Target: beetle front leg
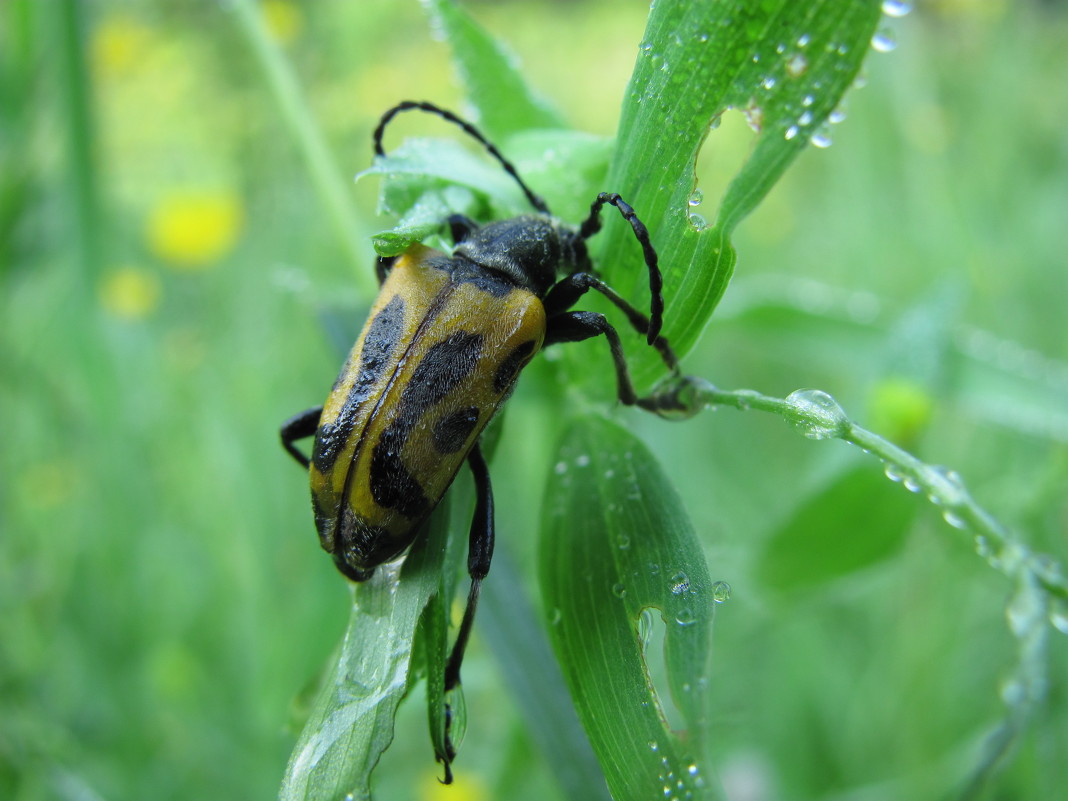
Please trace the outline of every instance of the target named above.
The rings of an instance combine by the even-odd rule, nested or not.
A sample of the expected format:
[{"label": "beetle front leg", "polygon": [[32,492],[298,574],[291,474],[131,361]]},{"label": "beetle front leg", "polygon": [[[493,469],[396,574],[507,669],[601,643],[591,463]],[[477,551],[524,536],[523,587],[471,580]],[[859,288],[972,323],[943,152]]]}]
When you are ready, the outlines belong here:
[{"label": "beetle front leg", "polygon": [[467,238],[480,227],[478,223],[466,216],[461,214],[455,214],[448,217],[446,221],[449,227],[451,237],[454,245],[458,244]]},{"label": "beetle front leg", "polygon": [[311,461],[293,444],[297,440],[307,438],[315,435],[323,410],[323,406],[318,406],[297,414],[284,422],[280,430],[280,434],[282,445],[291,456],[307,470]]}]

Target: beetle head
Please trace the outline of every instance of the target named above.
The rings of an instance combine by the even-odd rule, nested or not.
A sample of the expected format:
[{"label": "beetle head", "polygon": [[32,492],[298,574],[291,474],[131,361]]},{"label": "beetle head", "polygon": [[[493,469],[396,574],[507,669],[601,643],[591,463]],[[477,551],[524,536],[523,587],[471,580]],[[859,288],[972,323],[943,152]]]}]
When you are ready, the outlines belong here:
[{"label": "beetle head", "polygon": [[519,285],[542,297],[555,282],[557,275],[589,269],[589,260],[584,242],[578,233],[562,225],[552,218],[540,215],[522,215],[511,219],[492,222],[471,232],[454,250],[454,255],[463,257],[481,267],[505,274]]}]

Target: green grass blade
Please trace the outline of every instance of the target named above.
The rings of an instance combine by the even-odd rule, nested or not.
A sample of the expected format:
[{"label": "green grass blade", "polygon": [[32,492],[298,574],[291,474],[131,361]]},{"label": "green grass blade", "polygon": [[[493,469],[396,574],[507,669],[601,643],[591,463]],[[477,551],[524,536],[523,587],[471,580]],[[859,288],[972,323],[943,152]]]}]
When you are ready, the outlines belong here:
[{"label": "green grass blade", "polygon": [[559,117],[544,100],[536,96],[527,85],[515,57],[456,4],[447,0],[424,0],[424,5],[435,27],[451,46],[455,65],[470,101],[478,111],[479,128],[493,140],[527,129],[563,127]]},{"label": "green grass blade", "polygon": [[313,186],[328,216],[337,239],[353,266],[354,281],[364,293],[373,294],[375,287],[359,242],[354,233],[359,227],[347,180],[339,180],[346,172],[340,169],[326,139],[310,111],[298,80],[286,58],[268,32],[259,6],[251,0],[234,0],[229,6],[239,30],[249,44],[263,73],[264,82],[277,103],[282,119],[303,159]]},{"label": "green grass blade", "polygon": [[[620,192],[637,211],[652,233],[664,271],[668,307],[665,332],[680,354],[691,349],[727,286],[736,258],[729,238],[737,223],[752,211],[822,125],[855,79],[880,16],[878,0],[816,0],[804,3],[782,0],[748,4],[671,0],[654,4],[623,107],[607,188]],[[724,194],[716,217],[711,225],[690,216],[690,201],[697,186],[694,167],[702,146],[715,147],[714,121],[729,108],[746,109],[754,124],[759,120],[760,133],[751,154]],[[609,218],[598,246],[606,279],[634,298],[645,296],[634,288],[645,281],[641,255],[623,220]],[[636,353],[633,362],[640,382],[660,373],[655,354]],[[710,195],[719,188],[702,187],[703,194]]]},{"label": "green grass blade", "polygon": [[524,578],[511,559],[507,542],[498,542],[491,577],[483,585],[483,601],[479,611],[478,632],[490,646],[512,691],[512,695],[526,722],[530,736],[552,768],[552,774],[565,799],[580,798],[586,801],[603,801],[608,798],[605,782],[595,756],[571,704],[560,668],[554,657],[544,629],[524,588]]},{"label": "green grass blade", "polygon": [[[710,798],[713,789],[700,771],[707,725],[706,704],[714,597],[702,550],[676,493],[645,446],[620,427],[601,418],[589,417],[573,423],[562,439],[557,463],[547,487],[540,552],[540,578],[550,622],[550,635],[575,704],[616,801],[671,797]],[[638,626],[644,610],[657,610],[667,625],[664,649],[667,688],[655,688],[648,669],[655,657],[646,651]],[[685,736],[668,728],[664,711],[672,700],[680,714]]]},{"label": "green grass blade", "polygon": [[449,515],[446,504],[437,509],[425,534],[416,542],[400,567],[379,568],[372,579],[355,587],[353,609],[337,661],[324,685],[289,761],[280,794],[281,801],[335,801],[339,798],[370,799],[370,776],[380,757],[393,739],[394,717],[408,686],[414,638],[424,607],[441,582]]}]

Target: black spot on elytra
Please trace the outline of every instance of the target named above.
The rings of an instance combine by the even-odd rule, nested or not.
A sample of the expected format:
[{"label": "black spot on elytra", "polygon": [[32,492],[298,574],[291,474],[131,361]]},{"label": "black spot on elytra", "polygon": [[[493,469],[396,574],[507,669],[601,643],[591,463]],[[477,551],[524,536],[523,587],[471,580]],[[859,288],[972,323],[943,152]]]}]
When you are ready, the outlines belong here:
[{"label": "black spot on elytra", "polygon": [[430,347],[414,371],[401,396],[398,424],[409,430],[430,407],[445,398],[475,367],[482,349],[484,338],[481,334],[458,331]]},{"label": "black spot on elytra", "polygon": [[392,426],[384,431],[380,440],[373,448],[370,467],[370,487],[373,499],[381,508],[394,509],[410,519],[419,518],[429,511],[430,503],[416,478],[410,473],[401,460],[400,452],[409,432],[398,430],[396,426]]},{"label": "black spot on elytra", "polygon": [[[372,390],[379,381],[397,345],[403,329],[404,311],[404,300],[396,295],[372,320],[363,341],[357,377],[334,423],[320,426],[317,432],[312,454],[312,462],[321,473],[327,473],[333,466],[341,450],[351,435],[358,409],[368,398]],[[353,366],[347,361],[334,385],[336,390]]]},{"label": "black spot on elytra", "polygon": [[370,489],[375,502],[383,508],[395,509],[410,519],[418,519],[429,510],[430,503],[418,481],[403,464],[400,454],[414,427],[433,406],[445,398],[476,366],[484,340],[481,334],[458,331],[430,347],[413,372],[400,397],[397,416],[373,448],[370,470]]},{"label": "black spot on elytra", "polygon": [[442,417],[434,426],[432,432],[433,443],[436,450],[443,455],[455,453],[463,447],[479,420],[479,407],[470,406],[453,412]]},{"label": "black spot on elytra", "polygon": [[494,376],[494,390],[499,393],[504,392],[513,382],[522,368],[534,352],[535,343],[532,339],[516,347],[505,358],[498,367]]}]

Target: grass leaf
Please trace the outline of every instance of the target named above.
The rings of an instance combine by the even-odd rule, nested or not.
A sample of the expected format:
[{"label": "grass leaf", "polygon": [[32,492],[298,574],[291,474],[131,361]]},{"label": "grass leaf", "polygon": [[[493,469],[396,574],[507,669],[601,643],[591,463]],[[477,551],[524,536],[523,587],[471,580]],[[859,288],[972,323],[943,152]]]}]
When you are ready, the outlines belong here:
[{"label": "grass leaf", "polygon": [[379,568],[372,579],[354,587],[354,601],[351,616],[335,667],[328,677],[290,758],[280,793],[282,801],[334,801],[351,793],[354,799],[370,799],[370,774],[392,739],[397,706],[407,691],[415,632],[424,608],[441,583],[449,516],[447,503],[442,503],[434,513],[424,535],[418,538],[402,564]]},{"label": "grass leaf", "polygon": [[[546,490],[540,553],[540,572],[543,595],[550,620],[550,635],[574,701],[616,801],[651,799],[691,793],[693,798],[708,798],[711,788],[698,767],[704,748],[711,628],[715,600],[703,553],[678,496],[645,446],[622,428],[602,418],[590,417],[576,421],[562,437],[557,463]],[[658,689],[650,677],[650,663],[658,660],[643,643],[638,624],[645,611],[656,609],[667,626],[663,655],[667,687]],[[669,729],[664,710],[672,701],[678,709],[685,734]]]},{"label": "grass leaf", "polygon": [[447,0],[423,0],[434,26],[451,45],[454,63],[471,102],[479,112],[479,125],[491,139],[530,129],[562,127],[559,116],[527,86],[516,59],[502,44],[491,36],[456,4]]},{"label": "grass leaf", "polygon": [[[737,223],[753,210],[822,125],[855,80],[881,12],[876,0],[815,0],[805,3],[775,0],[754,4],[671,1],[653,5],[623,107],[608,184],[634,207],[652,233],[664,272],[667,307],[665,332],[680,355],[692,348],[722,295],[733,272],[735,256],[730,237]],[[696,188],[695,164],[702,146],[715,147],[715,121],[728,109],[743,109],[760,132],[753,151],[727,189],[711,225],[690,215]],[[641,254],[623,220],[609,216],[598,249],[606,280],[631,297],[644,296],[632,290],[645,281]],[[640,383],[662,370],[654,353],[640,352],[632,357]],[[708,196],[718,188],[708,186],[701,191]]]}]

